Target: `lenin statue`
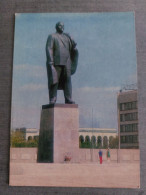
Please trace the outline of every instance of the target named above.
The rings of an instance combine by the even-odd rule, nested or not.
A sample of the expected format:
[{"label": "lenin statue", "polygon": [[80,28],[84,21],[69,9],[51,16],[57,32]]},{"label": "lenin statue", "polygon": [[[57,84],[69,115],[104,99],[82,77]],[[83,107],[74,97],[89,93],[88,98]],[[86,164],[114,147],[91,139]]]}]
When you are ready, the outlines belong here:
[{"label": "lenin statue", "polygon": [[63,32],[64,30],[64,25],[61,21],[56,24],[56,33],[49,35],[47,40],[46,47],[46,54],[47,60],[46,64],[47,68],[48,82],[49,96],[50,104],[55,104],[57,99],[57,90],[59,89],[64,91],[65,103],[68,104],[72,104],[76,103],[72,100],[72,92],[71,75],[75,73],[77,67],[78,59],[78,50],[76,49],[76,45],[75,41],[71,38],[69,34]]}]

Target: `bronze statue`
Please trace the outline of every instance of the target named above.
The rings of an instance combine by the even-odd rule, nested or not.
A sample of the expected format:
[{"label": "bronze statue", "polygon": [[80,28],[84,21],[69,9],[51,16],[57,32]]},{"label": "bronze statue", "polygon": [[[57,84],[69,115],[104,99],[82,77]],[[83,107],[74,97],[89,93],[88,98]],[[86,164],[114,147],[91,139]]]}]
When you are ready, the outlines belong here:
[{"label": "bronze statue", "polygon": [[57,99],[57,90],[61,88],[64,92],[65,102],[67,104],[72,104],[76,103],[72,100],[72,92],[71,75],[75,73],[77,67],[78,57],[78,50],[76,49],[76,45],[75,41],[71,38],[69,34],[63,32],[64,30],[64,25],[61,21],[56,24],[56,33],[49,35],[47,40],[46,47],[46,52],[47,60],[46,67],[47,65],[48,83],[48,84],[50,104],[55,104]]}]

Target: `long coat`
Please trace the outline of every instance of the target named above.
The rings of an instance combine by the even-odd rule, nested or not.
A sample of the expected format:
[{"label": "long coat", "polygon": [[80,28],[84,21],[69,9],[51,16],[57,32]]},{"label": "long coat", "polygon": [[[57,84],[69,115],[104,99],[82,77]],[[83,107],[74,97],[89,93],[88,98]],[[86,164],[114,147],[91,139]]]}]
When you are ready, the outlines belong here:
[{"label": "long coat", "polygon": [[59,89],[64,89],[64,79],[62,76],[59,81],[58,78],[57,73],[55,67],[57,65],[65,65],[69,68],[71,69],[71,75],[75,73],[77,67],[78,59],[78,51],[76,47],[76,43],[74,41],[70,36],[70,35],[64,33],[61,35],[57,34],[59,33],[55,33],[50,35],[49,35],[47,40],[46,47],[46,52],[47,62],[46,62],[48,78],[48,85],[49,87],[54,84],[59,83],[58,88]]}]

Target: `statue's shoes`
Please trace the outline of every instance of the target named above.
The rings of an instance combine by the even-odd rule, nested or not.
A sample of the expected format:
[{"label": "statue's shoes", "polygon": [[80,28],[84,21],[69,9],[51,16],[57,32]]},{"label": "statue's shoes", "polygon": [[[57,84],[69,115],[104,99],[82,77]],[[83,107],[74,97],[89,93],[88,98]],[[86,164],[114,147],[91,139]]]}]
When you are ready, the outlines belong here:
[{"label": "statue's shoes", "polygon": [[49,105],[50,104],[52,105],[56,103],[55,101],[54,101],[50,101]]},{"label": "statue's shoes", "polygon": [[75,104],[75,102],[73,101],[65,101],[65,104]]}]

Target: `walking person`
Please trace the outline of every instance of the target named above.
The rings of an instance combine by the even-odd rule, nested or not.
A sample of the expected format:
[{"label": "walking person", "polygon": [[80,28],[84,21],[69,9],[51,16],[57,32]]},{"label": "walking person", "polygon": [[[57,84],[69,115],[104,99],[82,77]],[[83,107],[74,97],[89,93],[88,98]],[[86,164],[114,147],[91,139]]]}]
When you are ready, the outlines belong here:
[{"label": "walking person", "polygon": [[100,148],[99,153],[100,164],[102,164],[102,154],[103,154],[101,149]]},{"label": "walking person", "polygon": [[107,152],[107,162],[111,161],[110,160],[110,151],[108,147]]}]

